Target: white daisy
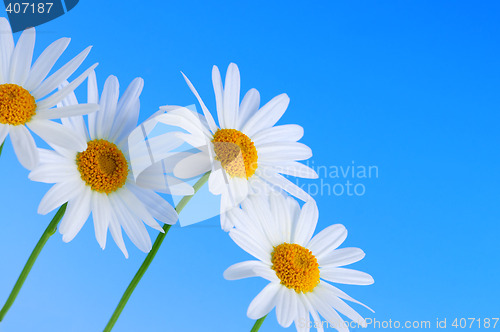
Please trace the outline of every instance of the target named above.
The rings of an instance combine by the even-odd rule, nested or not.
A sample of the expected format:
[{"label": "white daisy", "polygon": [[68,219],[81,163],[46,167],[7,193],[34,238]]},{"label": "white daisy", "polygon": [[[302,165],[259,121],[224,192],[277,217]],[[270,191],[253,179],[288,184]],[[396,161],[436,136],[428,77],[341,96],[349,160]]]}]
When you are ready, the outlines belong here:
[{"label": "white daisy", "polygon": [[[373,278],[366,273],[340,267],[362,260],[365,255],[360,248],[347,248],[337,249],[347,237],[347,231],[343,225],[337,224],[328,227],[313,237],[318,218],[318,211],[314,201],[309,201],[300,209],[299,204],[293,198],[275,194],[265,198],[252,195],[242,203],[242,209],[234,209],[228,213],[228,218],[236,225],[228,234],[241,248],[258,259],[235,264],[224,271],[224,277],[229,280],[233,280],[251,277],[261,277],[271,281],[252,301],[247,312],[248,318],[257,319],[267,315],[275,306],[278,323],[284,327],[289,327],[293,321],[298,331],[309,331],[310,326],[317,326],[318,331],[324,331],[318,313],[322,315],[329,323],[340,331],[348,331],[337,311],[363,326],[366,324],[363,318],[341,299],[358,302],[326,281],[345,284],[366,285],[373,283]],[[309,315],[314,319],[310,324]]]},{"label": "white daisy", "polygon": [[[65,242],[71,241],[80,230],[92,211],[96,238],[101,247],[105,248],[108,227],[113,238],[126,257],[128,256],[122,235],[121,226],[136,247],[145,252],[149,252],[151,248],[151,240],[143,222],[159,231],[163,231],[155,219],[167,224],[174,224],[178,217],[172,206],[151,189],[159,185],[159,181],[164,176],[162,167],[154,165],[142,173],[136,182],[130,170],[127,137],[137,124],[140,106],[139,97],[143,88],[143,80],[136,77],[119,100],[119,84],[116,76],[110,76],[106,81],[99,101],[95,74],[91,72],[88,83],[88,101],[98,103],[100,107],[99,111],[89,115],[89,131],[86,126],[82,116],[63,119],[63,125],[74,133],[78,140],[84,142],[83,148],[76,144],[70,149],[51,144],[55,151],[40,149],[40,164],[28,175],[31,180],[55,184],[44,196],[39,206],[38,212],[44,215],[68,201],[68,207],[59,227]],[[193,194],[193,189],[188,184],[178,185],[176,194]],[[76,103],[76,96],[63,100],[63,107]],[[164,188],[164,192],[170,193],[169,188]]]},{"label": "white daisy", "polygon": [[35,40],[35,29],[31,28],[24,31],[15,46],[10,25],[5,18],[0,17],[0,145],[9,133],[15,153],[20,163],[27,169],[32,169],[38,161],[38,152],[33,138],[27,127],[46,141],[56,143],[66,147],[81,143],[74,138],[69,131],[60,124],[49,120],[90,113],[97,110],[97,105],[91,104],[70,105],[62,108],[53,108],[57,104],[83,82],[97,64],[87,70],[64,88],[50,95],[60,84],[76,71],[88,54],[91,47],[86,49],[50,76],[46,78],[56,62],[70,42],[70,38],[62,38],[54,42],[45,49],[31,67]]},{"label": "white daisy", "polygon": [[211,114],[190,81],[184,76],[185,80],[200,103],[204,115],[202,119],[184,108],[171,111],[158,118],[160,122],[180,127],[189,133],[178,134],[188,143],[202,151],[183,159],[174,169],[174,174],[180,178],[191,178],[211,170],[209,181],[209,189],[212,194],[221,195],[221,222],[223,229],[229,230],[232,226],[225,217],[225,212],[236,206],[251,193],[269,189],[269,185],[286,191],[300,199],[306,201],[312,199],[309,195],[279,173],[306,178],[317,178],[315,171],[296,161],[308,159],[312,156],[311,149],[305,145],[297,142],[303,135],[303,127],[294,124],[274,126],[284,113],[289,103],[289,97],[285,94],[279,95],[259,109],[260,95],[256,89],[248,90],[240,105],[240,75],[237,65],[232,62],[228,67],[224,88],[218,67],[213,66],[212,77],[215,94],[219,126],[217,126]]}]

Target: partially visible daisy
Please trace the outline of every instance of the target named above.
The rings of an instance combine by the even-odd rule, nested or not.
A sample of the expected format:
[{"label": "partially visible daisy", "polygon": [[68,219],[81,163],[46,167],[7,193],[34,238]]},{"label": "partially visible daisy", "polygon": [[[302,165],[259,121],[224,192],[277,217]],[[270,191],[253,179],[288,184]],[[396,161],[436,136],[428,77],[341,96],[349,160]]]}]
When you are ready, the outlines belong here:
[{"label": "partially visible daisy", "polygon": [[[31,180],[55,184],[44,196],[39,206],[38,212],[44,215],[68,201],[67,209],[58,230],[63,234],[63,241],[68,242],[74,239],[92,212],[96,238],[101,247],[105,249],[108,227],[113,238],[126,257],[128,256],[122,235],[122,227],[133,243],[142,251],[149,252],[152,246],[150,238],[144,223],[160,231],[164,232],[155,219],[167,224],[174,224],[178,217],[173,207],[156,193],[153,189],[163,174],[158,174],[162,169],[155,166],[146,170],[136,182],[130,169],[131,165],[128,153],[127,137],[137,124],[140,106],[139,97],[143,88],[143,79],[135,78],[119,100],[119,84],[116,76],[111,76],[106,80],[101,97],[99,98],[95,74],[91,72],[88,83],[88,101],[99,104],[100,108],[98,112],[89,115],[89,131],[86,126],[82,116],[63,119],[63,126],[73,132],[79,141],[85,142],[83,148],[78,143],[69,149],[51,144],[55,151],[40,149],[40,164],[28,175]],[[184,183],[177,186],[178,194],[193,194],[193,188]],[[63,108],[76,103],[76,97],[72,95],[63,101]]]},{"label": "partially visible daisy", "polygon": [[[323,316],[329,323],[340,331],[349,331],[338,312],[348,317],[362,326],[366,325],[365,320],[342,300],[347,300],[361,304],[337,288],[327,282],[358,285],[368,285],[373,283],[373,278],[366,273],[341,267],[361,260],[365,255],[360,248],[347,248],[337,249],[347,237],[347,231],[343,225],[337,224],[328,227],[313,237],[318,218],[318,211],[314,201],[309,201],[300,209],[297,201],[290,197],[286,198],[281,195],[272,195],[267,198],[252,195],[242,203],[242,209],[233,209],[227,217],[236,225],[228,234],[239,246],[259,260],[245,261],[231,266],[223,273],[226,279],[233,280],[251,277],[261,277],[271,281],[252,301],[247,312],[249,318],[258,319],[266,315],[275,307],[277,319],[281,326],[288,327],[294,322],[298,331],[309,331],[310,326],[317,326],[319,331],[323,331],[322,325],[319,315]],[[310,322],[310,314],[314,320]]]},{"label": "partially visible daisy", "polygon": [[191,178],[212,170],[209,180],[209,189],[212,194],[221,195],[221,224],[223,229],[228,230],[233,226],[227,220],[225,212],[237,206],[251,193],[268,189],[272,186],[280,190],[282,189],[304,201],[312,199],[309,195],[296,185],[281,175],[282,174],[305,178],[317,178],[315,171],[296,161],[309,159],[312,155],[310,147],[297,142],[304,134],[302,126],[293,124],[274,126],[288,108],[289,98],[286,94],[279,95],[260,108],[260,94],[255,88],[247,92],[240,104],[240,74],[237,65],[232,62],[228,67],[224,88],[218,67],[213,67],[212,75],[219,125],[217,126],[211,114],[190,81],[184,76],[185,80],[200,103],[204,115],[201,119],[183,107],[160,116],[159,121],[182,128],[189,134],[178,134],[188,143],[202,151],[187,157],[176,166],[173,173],[180,178]]},{"label": "partially visible daisy", "polygon": [[35,28],[25,29],[15,46],[10,25],[5,18],[0,17],[0,145],[9,133],[15,153],[20,163],[27,169],[32,169],[38,161],[38,152],[33,138],[27,127],[47,142],[54,142],[66,147],[82,143],[73,137],[69,131],[59,124],[49,120],[90,113],[97,110],[97,104],[78,104],[60,108],[53,108],[57,104],[83,82],[97,64],[87,70],[63,89],[49,95],[53,91],[77,70],[88,54],[91,47],[86,49],[50,76],[46,78],[56,62],[69,44],[70,38],[62,38],[54,42],[45,49],[31,67],[35,40]]}]

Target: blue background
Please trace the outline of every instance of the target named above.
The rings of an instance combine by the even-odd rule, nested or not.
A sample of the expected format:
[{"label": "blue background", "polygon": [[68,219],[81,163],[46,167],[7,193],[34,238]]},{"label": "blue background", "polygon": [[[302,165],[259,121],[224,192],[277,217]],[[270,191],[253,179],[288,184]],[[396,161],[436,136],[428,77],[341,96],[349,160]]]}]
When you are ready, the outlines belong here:
[{"label": "blue background", "polygon": [[[500,4],[496,1],[397,1],[235,2],[155,1],[84,1],[61,17],[37,28],[36,54],[58,37],[73,38],[59,65],[89,45],[95,45],[84,65],[100,62],[97,71],[100,88],[108,74],[117,74],[123,89],[136,75],[145,78],[140,119],[145,119],[164,104],[190,105],[196,101],[178,72],[186,72],[212,111],[215,105],[211,83],[211,66],[217,64],[223,73],[231,61],[240,65],[243,92],[255,86],[261,93],[263,103],[282,92],[288,93],[292,101],[280,123],[298,123],[306,129],[303,141],[313,149],[315,166],[377,165],[379,178],[350,180],[365,185],[366,193],[361,196],[316,195],[321,214],[318,231],[333,223],[343,223],[350,232],[344,246],[361,247],[368,256],[351,267],[371,273],[376,281],[373,286],[340,286],[346,293],[376,309],[376,315],[357,305],[353,305],[363,316],[402,321],[448,319],[448,329],[454,317],[500,317],[498,275],[500,216],[499,172],[500,46]],[[225,281],[221,274],[229,265],[250,258],[219,229],[217,219],[185,228],[174,227],[116,325],[115,331],[249,331],[253,322],[245,316],[248,304],[267,282],[259,279]],[[145,256],[127,240],[130,257],[127,261],[110,239],[104,253],[95,241],[92,223],[88,222],[72,243],[64,244],[59,233],[48,242],[11,311],[0,325],[0,331],[102,331],[121,295]],[[50,186],[29,181],[7,142],[0,160],[1,201],[0,256],[0,299],[3,304],[30,252],[52,216],[39,216],[36,212],[39,201]],[[273,311],[260,331],[280,331]],[[323,181],[331,185],[348,181],[344,178],[328,178]],[[77,95],[85,95],[85,87],[80,87]]]}]

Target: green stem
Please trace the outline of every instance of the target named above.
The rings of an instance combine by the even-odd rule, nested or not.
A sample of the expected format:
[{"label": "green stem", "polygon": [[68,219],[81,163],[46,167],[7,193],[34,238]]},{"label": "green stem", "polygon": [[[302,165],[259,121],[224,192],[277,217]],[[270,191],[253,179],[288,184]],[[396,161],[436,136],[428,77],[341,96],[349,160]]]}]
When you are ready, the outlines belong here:
[{"label": "green stem", "polygon": [[264,321],[267,316],[266,314],[265,316],[264,316],[257,320],[256,321],[250,332],[255,332],[259,331],[260,328]]},{"label": "green stem", "polygon": [[1,155],[5,141],[4,139],[4,143],[3,141],[0,147],[0,155]]},{"label": "green stem", "polygon": [[31,270],[36,260],[43,248],[49,238],[56,232],[58,224],[64,214],[66,209],[67,203],[64,203],[59,209],[48,226],[45,230],[31,254],[22,271],[16,283],[9,296],[0,313],[0,323],[14,302],[27,277]]},{"label": "green stem", "polygon": [[[164,233],[160,233],[157,237],[150,251],[132,280],[123,295],[113,314],[105,327],[104,332],[108,332],[111,331],[133,292],[147,270],[159,249],[171,226],[166,223],[163,227]],[[194,191],[193,195],[183,197],[174,210],[179,214],[197,192],[208,180],[210,172],[207,172],[193,185]]]}]

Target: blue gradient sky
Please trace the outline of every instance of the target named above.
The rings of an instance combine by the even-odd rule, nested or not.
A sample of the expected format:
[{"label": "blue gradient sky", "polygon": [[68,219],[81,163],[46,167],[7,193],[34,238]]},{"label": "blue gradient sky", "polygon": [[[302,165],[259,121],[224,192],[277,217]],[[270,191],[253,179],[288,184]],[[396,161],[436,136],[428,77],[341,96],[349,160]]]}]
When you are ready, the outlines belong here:
[{"label": "blue gradient sky", "polygon": [[[52,41],[63,36],[73,38],[62,60],[66,61],[88,45],[95,45],[85,64],[100,63],[96,71],[101,88],[107,75],[117,75],[123,89],[136,75],[146,79],[141,101],[142,121],[164,104],[190,105],[196,101],[180,75],[181,69],[190,77],[211,110],[215,105],[211,83],[211,66],[217,64],[224,73],[229,62],[238,63],[242,78],[242,91],[254,87],[260,91],[263,103],[280,93],[287,92],[292,101],[280,124],[297,123],[305,128],[304,142],[314,150],[314,165],[346,167],[353,164],[378,167],[378,178],[323,178],[324,185],[363,184],[365,195],[315,195],[320,209],[319,231],[333,223],[343,223],[350,233],[343,246],[361,247],[368,256],[351,267],[371,273],[376,280],[373,286],[341,286],[348,294],[376,309],[376,315],[354,304],[359,313],[380,320],[402,321],[448,319],[448,329],[455,317],[499,317],[498,297],[500,211],[499,176],[500,44],[500,4],[496,1],[326,1],[309,3],[289,1],[216,2],[174,1],[83,1],[63,16],[37,28],[36,55]],[[220,230],[216,219],[187,228],[173,227],[155,260],[116,325],[115,331],[249,331],[253,323],[246,315],[247,305],[267,282],[257,279],[226,282],[221,274],[229,265],[250,258]],[[11,311],[0,325],[0,331],[102,331],[120,296],[145,256],[126,239],[130,257],[127,261],[111,240],[103,253],[95,240],[92,223],[88,222],[75,240],[66,245],[58,234],[49,240]],[[0,182],[2,187],[0,237],[0,302],[4,302],[30,252],[52,216],[38,216],[36,212],[39,201],[50,185],[29,182],[8,141],[0,160]],[[274,313],[264,324],[260,331],[280,331]],[[83,96],[86,88],[80,88],[77,95]]]}]

